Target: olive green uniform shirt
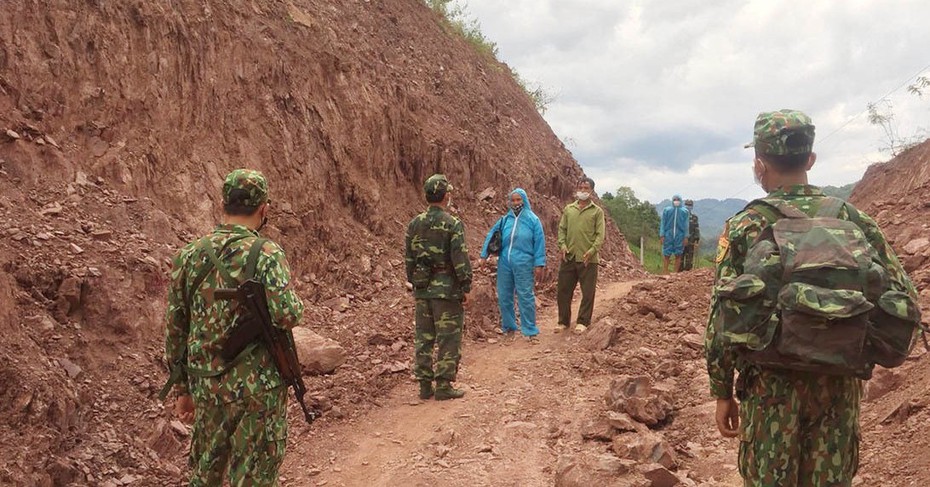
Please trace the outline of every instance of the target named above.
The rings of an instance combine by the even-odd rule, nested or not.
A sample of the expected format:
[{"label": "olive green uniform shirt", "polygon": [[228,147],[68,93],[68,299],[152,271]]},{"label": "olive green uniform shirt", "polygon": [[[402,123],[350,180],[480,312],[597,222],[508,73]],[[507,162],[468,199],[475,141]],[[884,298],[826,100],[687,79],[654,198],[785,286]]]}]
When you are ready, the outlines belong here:
[{"label": "olive green uniform shirt", "polygon": [[592,202],[582,208],[577,200],[564,208],[558,230],[558,245],[561,251],[568,253],[567,260],[579,262],[583,261],[585,255],[590,255],[589,263],[598,263],[599,251],[605,240],[605,218],[603,210]]}]

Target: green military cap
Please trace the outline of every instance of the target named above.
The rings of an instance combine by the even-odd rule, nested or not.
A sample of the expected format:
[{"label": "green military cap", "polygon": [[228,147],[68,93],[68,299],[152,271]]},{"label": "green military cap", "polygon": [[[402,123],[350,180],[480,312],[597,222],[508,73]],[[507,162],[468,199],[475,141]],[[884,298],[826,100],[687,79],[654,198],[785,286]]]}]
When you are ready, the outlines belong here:
[{"label": "green military cap", "polygon": [[446,192],[452,191],[453,187],[444,174],[434,174],[427,179],[424,184],[424,190],[427,195],[434,195]]},{"label": "green military cap", "polygon": [[226,178],[223,187],[223,198],[224,204],[240,204],[249,207],[257,207],[268,201],[268,186],[265,177],[258,171],[247,169],[236,169],[230,173]]},{"label": "green military cap", "polygon": [[800,111],[784,109],[777,111],[760,113],[755,121],[753,142],[747,144],[745,148],[754,147],[759,153],[771,155],[780,155],[803,154],[812,152],[815,133],[815,128],[809,116]]}]

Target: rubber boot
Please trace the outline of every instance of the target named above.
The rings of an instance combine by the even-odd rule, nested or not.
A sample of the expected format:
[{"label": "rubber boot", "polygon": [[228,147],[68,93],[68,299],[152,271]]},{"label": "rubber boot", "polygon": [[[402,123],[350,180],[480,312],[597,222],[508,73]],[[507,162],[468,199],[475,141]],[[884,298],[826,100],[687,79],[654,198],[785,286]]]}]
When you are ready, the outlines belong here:
[{"label": "rubber boot", "polygon": [[420,387],[419,398],[422,400],[427,400],[433,397],[434,393],[433,384],[431,380],[421,380],[420,383]]},{"label": "rubber boot", "polygon": [[461,398],[465,395],[464,391],[453,388],[450,382],[445,380],[437,380],[437,385],[435,393],[435,400],[441,400],[456,399]]}]

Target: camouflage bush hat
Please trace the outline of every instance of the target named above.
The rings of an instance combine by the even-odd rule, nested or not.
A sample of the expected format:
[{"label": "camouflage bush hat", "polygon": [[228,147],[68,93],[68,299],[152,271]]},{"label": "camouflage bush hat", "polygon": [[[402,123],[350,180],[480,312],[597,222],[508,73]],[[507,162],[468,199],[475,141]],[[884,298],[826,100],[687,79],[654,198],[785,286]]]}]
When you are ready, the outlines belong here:
[{"label": "camouflage bush hat", "polygon": [[232,203],[239,204],[249,207],[257,207],[268,201],[268,186],[265,177],[258,171],[246,169],[236,169],[230,173],[226,178],[223,187],[223,198],[224,204],[228,204]]},{"label": "camouflage bush hat", "polygon": [[434,195],[446,192],[452,191],[453,187],[446,177],[442,174],[434,174],[427,179],[424,184],[424,190],[427,195]]},{"label": "camouflage bush hat", "polygon": [[754,146],[759,153],[773,155],[785,155],[804,154],[812,152],[815,133],[815,128],[809,116],[800,111],[784,109],[777,111],[760,113],[755,121],[753,142],[745,145],[746,149]]}]

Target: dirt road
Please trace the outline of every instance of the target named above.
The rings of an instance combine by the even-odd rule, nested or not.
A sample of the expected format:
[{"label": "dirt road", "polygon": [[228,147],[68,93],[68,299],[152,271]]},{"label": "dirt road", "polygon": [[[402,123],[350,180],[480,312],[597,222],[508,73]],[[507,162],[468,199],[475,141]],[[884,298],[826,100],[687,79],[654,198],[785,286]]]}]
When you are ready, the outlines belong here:
[{"label": "dirt road", "polygon": [[[383,401],[382,405],[357,421],[305,432],[294,432],[300,436],[290,449],[282,475],[284,485],[305,486],[541,486],[553,484],[556,464],[561,454],[581,453],[580,436],[568,433],[603,408],[602,397],[611,379],[610,373],[592,374],[579,372],[580,362],[588,360],[578,349],[578,337],[570,334],[553,334],[556,306],[543,302],[539,314],[540,342],[532,345],[520,336],[512,341],[499,337],[486,343],[467,343],[457,385],[467,391],[465,399],[445,402],[416,400],[416,384],[412,381],[395,388]],[[626,295],[634,283],[609,283],[599,290],[594,323],[611,308],[611,303]]]}]

